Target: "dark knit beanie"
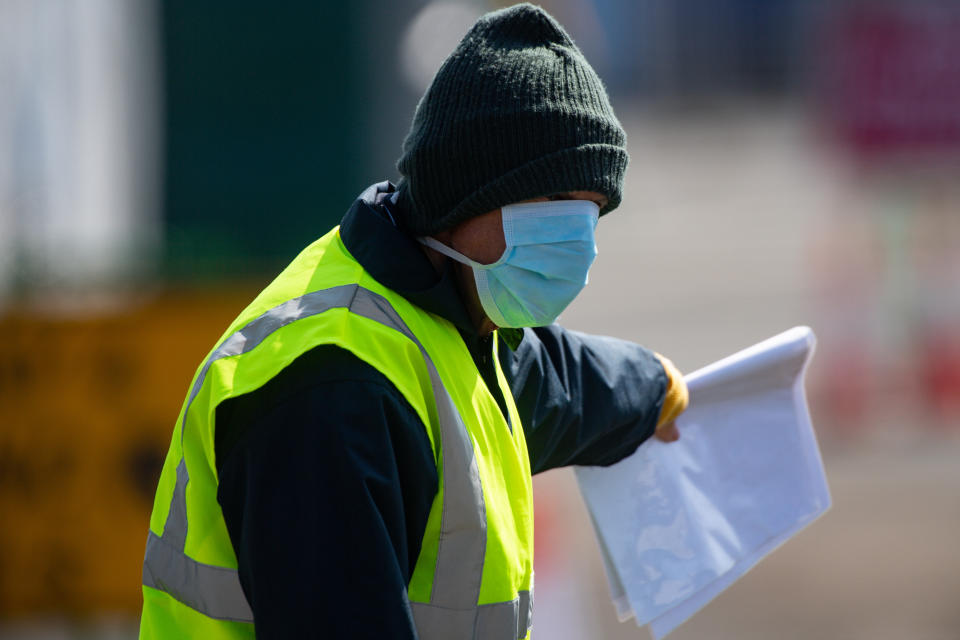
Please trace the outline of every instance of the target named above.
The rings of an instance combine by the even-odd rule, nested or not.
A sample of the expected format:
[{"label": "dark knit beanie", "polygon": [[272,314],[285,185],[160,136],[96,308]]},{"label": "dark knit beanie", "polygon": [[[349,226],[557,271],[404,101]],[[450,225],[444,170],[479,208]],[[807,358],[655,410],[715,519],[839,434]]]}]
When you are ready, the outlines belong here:
[{"label": "dark knit beanie", "polygon": [[431,235],[475,216],[521,200],[575,190],[597,191],[610,198],[601,215],[614,209],[621,201],[623,180],[628,158],[625,133],[614,114],[601,81],[563,28],[541,8],[530,4],[521,4],[483,15],[442,65],[417,108],[397,166],[402,175],[397,194],[405,228],[415,235]]}]

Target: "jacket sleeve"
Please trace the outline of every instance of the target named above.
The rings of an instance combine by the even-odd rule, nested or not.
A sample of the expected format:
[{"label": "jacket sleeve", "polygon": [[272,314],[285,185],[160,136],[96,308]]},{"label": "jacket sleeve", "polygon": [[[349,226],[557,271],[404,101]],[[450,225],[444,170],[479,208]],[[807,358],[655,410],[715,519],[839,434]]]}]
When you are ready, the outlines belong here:
[{"label": "jacket sleeve", "polygon": [[218,497],[237,557],[241,584],[253,610],[257,638],[417,638],[406,594],[437,485],[437,473],[430,443],[419,417],[392,384],[378,371],[340,348],[325,345],[302,356],[261,389],[221,404],[217,410],[216,448],[219,477]]},{"label": "jacket sleeve", "polygon": [[533,472],[538,473],[553,468],[569,465],[610,465],[629,455],[654,432],[667,387],[667,378],[662,365],[652,351],[628,341],[565,330],[557,324],[525,330],[522,341],[515,351],[501,348],[501,363],[515,399],[525,433]]}]

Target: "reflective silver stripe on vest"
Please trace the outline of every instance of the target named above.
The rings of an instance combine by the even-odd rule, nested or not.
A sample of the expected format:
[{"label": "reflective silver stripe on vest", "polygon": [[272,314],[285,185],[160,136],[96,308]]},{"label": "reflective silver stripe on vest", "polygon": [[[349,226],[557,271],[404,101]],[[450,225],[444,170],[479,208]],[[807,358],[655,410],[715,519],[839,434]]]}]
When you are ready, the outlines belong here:
[{"label": "reflective silver stripe on vest", "polygon": [[177,467],[176,483],[162,537],[149,531],[144,563],[142,581],[144,585],[166,592],[180,601],[212,618],[244,622],[253,622],[253,614],[242,590],[236,570],[197,562],[183,552],[187,530],[186,499],[186,488],[189,478],[185,462],[182,458]]},{"label": "reflective silver stripe on vest", "polygon": [[[248,353],[275,331],[295,321],[336,308],[347,308],[353,313],[399,331],[415,343],[424,357],[436,402],[440,429],[444,494],[438,549],[430,603],[410,603],[420,637],[424,640],[444,638],[469,638],[497,640],[524,637],[530,624],[531,597],[524,591],[514,601],[478,606],[486,541],[486,512],[478,468],[469,434],[429,355],[385,297],[353,284],[308,293],[270,309],[224,340],[204,364],[188,396],[181,426],[181,444],[190,406],[201,389],[211,365],[219,359]],[[253,615],[243,593],[236,570],[199,563],[183,553],[187,529],[185,491],[189,476],[183,459],[177,467],[177,482],[162,537],[150,532],[144,561],[143,584],[164,591],[189,607],[216,619],[253,622]]]},{"label": "reflective silver stripe on vest", "polygon": [[532,594],[528,591],[520,591],[517,598],[512,601],[475,606],[465,609],[454,609],[438,607],[431,604],[411,603],[415,622],[420,638],[473,638],[478,640],[515,638],[519,640],[525,637],[532,624]]},{"label": "reflective silver stripe on vest", "polygon": [[253,622],[253,614],[241,588],[236,570],[200,563],[183,553],[182,548],[172,547],[161,537],[149,531],[143,577],[143,584],[167,593],[177,600],[212,618],[243,622]]}]

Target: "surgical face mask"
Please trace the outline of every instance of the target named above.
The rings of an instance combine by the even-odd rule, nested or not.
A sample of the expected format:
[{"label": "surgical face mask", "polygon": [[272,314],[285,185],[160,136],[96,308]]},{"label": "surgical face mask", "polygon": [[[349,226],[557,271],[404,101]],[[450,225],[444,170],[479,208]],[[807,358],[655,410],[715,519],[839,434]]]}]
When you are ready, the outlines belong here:
[{"label": "surgical face mask", "polygon": [[587,284],[589,269],[597,254],[594,234],[599,214],[598,204],[585,200],[563,200],[509,205],[502,207],[502,223],[506,247],[501,257],[493,264],[481,264],[430,237],[419,238],[420,242],[457,261],[472,267],[480,301],[488,317],[499,327],[531,327],[551,324]]}]

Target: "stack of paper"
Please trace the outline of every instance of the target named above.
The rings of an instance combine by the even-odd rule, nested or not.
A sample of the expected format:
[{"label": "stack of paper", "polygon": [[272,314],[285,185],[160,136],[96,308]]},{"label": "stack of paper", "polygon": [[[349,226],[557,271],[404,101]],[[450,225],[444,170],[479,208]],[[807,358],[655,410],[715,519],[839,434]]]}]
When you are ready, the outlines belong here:
[{"label": "stack of paper", "polygon": [[575,471],[601,547],[614,600],[621,621],[635,616],[638,625],[648,625],[655,640],[674,630],[778,546],[826,511],[831,501],[806,402],[802,380],[816,340],[808,327],[797,327],[686,376],[691,404],[677,422],[682,438],[673,444],[650,439],[632,456],[608,468],[582,467]]}]

